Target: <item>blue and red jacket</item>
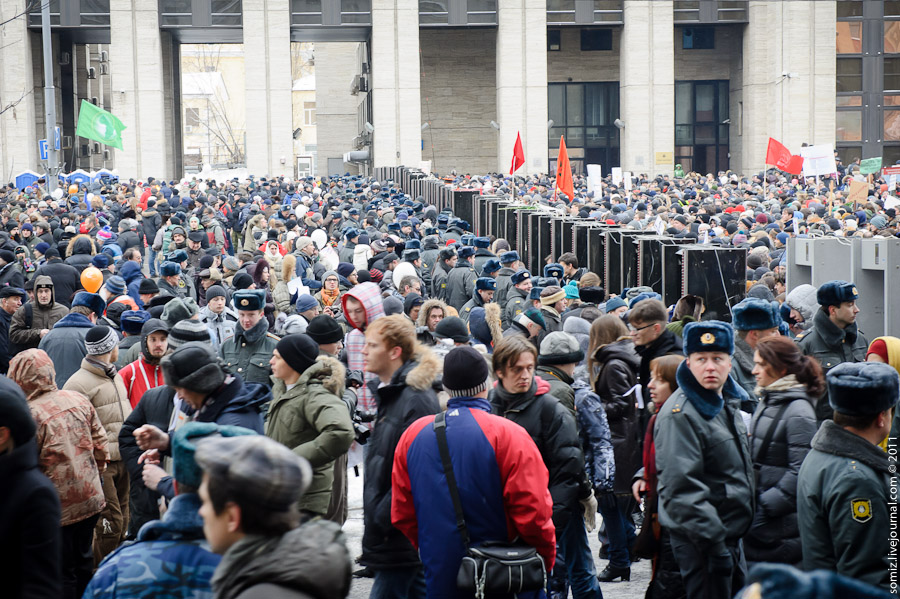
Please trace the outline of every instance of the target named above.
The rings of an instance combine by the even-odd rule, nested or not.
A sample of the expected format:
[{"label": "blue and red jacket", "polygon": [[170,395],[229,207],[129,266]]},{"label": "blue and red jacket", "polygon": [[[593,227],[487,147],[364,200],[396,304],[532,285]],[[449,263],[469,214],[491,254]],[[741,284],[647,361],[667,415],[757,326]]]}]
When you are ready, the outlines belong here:
[{"label": "blue and red jacket", "polygon": [[[548,488],[548,471],[535,444],[524,428],[504,418],[491,414],[489,401],[479,398],[454,398],[449,401],[446,419],[448,446],[472,546],[488,541],[508,541],[516,538],[533,547],[543,556],[550,572],[555,559],[555,530],[552,521],[552,501]],[[456,576],[465,551],[456,523],[456,518],[433,427],[434,416],[427,416],[416,421],[403,433],[395,452],[392,476],[392,522],[418,550],[425,569],[427,596],[431,599],[466,597],[456,589]]]}]

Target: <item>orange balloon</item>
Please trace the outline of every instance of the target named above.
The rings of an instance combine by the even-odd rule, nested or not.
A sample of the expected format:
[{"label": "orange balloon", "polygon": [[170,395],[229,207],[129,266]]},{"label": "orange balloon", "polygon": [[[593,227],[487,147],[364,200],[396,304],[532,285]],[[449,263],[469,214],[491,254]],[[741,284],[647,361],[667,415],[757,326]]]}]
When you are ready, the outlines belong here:
[{"label": "orange balloon", "polygon": [[97,293],[103,283],[103,275],[100,270],[93,266],[88,266],[82,273],[80,279],[81,283],[85,290],[91,293]]},{"label": "orange balloon", "polygon": [[71,184],[68,188],[68,193],[71,195],[77,194],[79,190],[79,188],[77,184]]}]

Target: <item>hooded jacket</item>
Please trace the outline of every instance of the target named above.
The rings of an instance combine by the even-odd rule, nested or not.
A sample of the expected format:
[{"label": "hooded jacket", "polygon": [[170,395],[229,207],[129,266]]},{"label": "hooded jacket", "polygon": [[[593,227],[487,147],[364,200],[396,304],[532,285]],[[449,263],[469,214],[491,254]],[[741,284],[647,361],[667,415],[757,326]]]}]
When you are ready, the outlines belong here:
[{"label": "hooded jacket", "polygon": [[428,299],[421,306],[416,324],[420,327],[427,327],[428,314],[435,308],[441,308],[445,317],[447,314],[447,307],[445,303],[438,299]]},{"label": "hooded jacket", "polygon": [[149,351],[146,338],[153,332],[165,331],[165,326],[160,319],[149,319],[142,327],[140,338],[141,352],[138,359],[126,365],[119,371],[118,376],[124,384],[131,407],[135,408],[146,391],[165,384],[162,370],[158,360],[154,362],[148,361]]},{"label": "hooded jacket", "polygon": [[351,560],[340,526],[330,521],[314,520],[290,531],[277,538],[246,537],[234,545],[224,555],[211,581],[217,599],[344,599],[349,593],[351,578]]},{"label": "hooded jacket", "polygon": [[94,326],[90,319],[82,314],[76,313],[69,313],[57,322],[48,334],[40,340],[38,348],[44,350],[50,357],[54,364],[56,372],[56,382],[58,387],[64,386],[66,382],[81,366],[82,359],[87,355],[84,340],[88,330]]},{"label": "hooded jacket", "polygon": [[139,308],[143,309],[143,303],[140,297],[139,289],[143,276],[140,265],[134,261],[128,260],[123,263],[118,273],[126,282],[127,293],[135,302]]},{"label": "hooded jacket", "polygon": [[502,416],[524,427],[535,443],[549,472],[549,489],[553,502],[553,523],[557,531],[563,530],[571,518],[581,513],[578,501],[591,493],[585,477],[583,452],[576,428],[574,416],[549,392],[550,384],[535,375],[531,388],[523,394],[510,394],[498,385],[489,394],[493,413]]},{"label": "hooded jacket", "polygon": [[[45,306],[38,304],[35,300],[19,307],[12,317],[9,334],[10,343],[16,353],[29,348],[37,348],[41,339],[40,333],[42,329],[52,329],[55,324],[68,314],[68,308],[56,302],[54,285],[52,279],[45,275],[37,275],[34,280],[36,286],[49,286],[51,290],[51,303]],[[29,326],[28,317],[30,313],[31,321]]]},{"label": "hooded jacket", "polygon": [[39,268],[34,276],[49,276],[54,285],[54,301],[62,304],[66,306],[70,306],[75,293],[82,288],[80,281],[80,271],[69,264],[65,263],[59,258],[52,258]]},{"label": "hooded jacket", "polygon": [[11,379],[22,388],[37,426],[36,439],[41,470],[55,486],[62,506],[61,526],[73,524],[100,513],[106,504],[98,465],[104,465],[109,459],[107,435],[95,410],[84,396],[75,392],[58,390],[55,382],[53,364],[45,354],[37,350],[27,350],[28,354],[15,362],[9,374]]},{"label": "hooded jacket", "polygon": [[[272,398],[271,392],[265,385],[245,381],[238,375],[229,375],[222,386],[207,398],[199,410],[193,413],[191,420],[201,422],[213,422],[220,425],[228,425],[239,426],[252,430],[263,435],[263,413]],[[183,403],[181,411],[190,411]]]},{"label": "hooded jacket", "polygon": [[97,252],[96,246],[91,237],[85,234],[79,234],[72,238],[67,245],[65,262],[77,269],[79,273],[85,270],[91,263],[92,258]]},{"label": "hooded jacket", "polygon": [[76,391],[88,398],[96,410],[107,433],[111,461],[118,461],[122,459],[118,448],[118,434],[125,420],[130,414],[132,410],[122,379],[117,376],[110,378],[107,373],[86,358],[84,358],[78,371],[71,376],[63,387],[64,391]]},{"label": "hooded jacket", "polygon": [[190,493],[175,496],[161,520],[150,522],[140,530],[136,542],[124,544],[106,558],[95,573],[86,589],[84,596],[93,599],[152,599],[164,594],[172,599],[190,599],[209,596],[211,592],[210,581],[221,558],[212,552],[203,535],[203,521],[199,514],[201,503],[198,494]]},{"label": "hooded jacket", "polygon": [[628,495],[631,491],[631,478],[641,466],[641,450],[642,432],[640,424],[640,416],[635,406],[634,387],[637,383],[637,376],[640,360],[634,351],[633,343],[627,339],[621,339],[596,349],[594,359],[601,369],[594,382],[594,390],[600,398],[605,410],[611,433],[618,475],[615,481],[615,493]]},{"label": "hooded jacket", "polygon": [[[814,408],[815,399],[809,396],[805,387],[798,383],[795,376],[789,375],[774,382],[763,390],[759,407],[753,415],[749,428],[754,467],[757,471],[757,507],[753,525],[744,540],[748,560],[754,562],[775,562],[786,563],[799,567],[802,557],[797,512],[797,481],[801,465],[809,452],[811,441],[816,432],[816,422]],[[761,446],[774,426],[770,444],[766,447]]]},{"label": "hooded jacket", "polygon": [[[384,316],[384,310],[381,293],[377,283],[366,282],[355,286],[341,296],[340,300],[343,313],[349,325],[354,328],[347,333],[344,343],[348,369],[361,371],[365,372],[365,360],[362,353],[365,342],[365,327],[370,323]],[[366,323],[354,323],[349,320],[346,302],[351,297],[360,302],[366,310]],[[358,403],[359,409],[365,412],[375,412],[375,397],[366,384],[358,391]],[[369,381],[376,379],[376,375],[366,372],[364,380]]]},{"label": "hooded jacket", "polygon": [[299,503],[299,509],[321,515],[326,513],[331,497],[334,472],[334,460],[347,452],[355,439],[355,431],[347,406],[343,401],[345,369],[339,361],[331,357],[320,355],[312,366],[305,370],[291,389],[287,389],[283,380],[273,378],[273,398],[266,417],[266,435],[288,447],[296,454],[308,460],[313,470],[313,480]]},{"label": "hooded jacket", "polygon": [[808,284],[804,284],[796,287],[788,293],[785,299],[785,303],[790,307],[800,313],[804,320],[803,322],[799,324],[799,328],[806,330],[813,326],[813,320],[816,313],[819,309],[819,305],[817,299],[817,288]]},{"label": "hooded jacket", "polygon": [[419,563],[418,554],[406,537],[392,525],[391,514],[391,481],[395,450],[404,431],[419,418],[435,414],[441,411],[432,384],[440,370],[440,362],[429,349],[422,347],[416,355],[397,370],[388,384],[381,387],[378,379],[368,382],[368,389],[377,400],[377,419],[365,452],[364,517],[365,528],[362,543],[362,555],[358,562],[373,569],[415,566]]}]

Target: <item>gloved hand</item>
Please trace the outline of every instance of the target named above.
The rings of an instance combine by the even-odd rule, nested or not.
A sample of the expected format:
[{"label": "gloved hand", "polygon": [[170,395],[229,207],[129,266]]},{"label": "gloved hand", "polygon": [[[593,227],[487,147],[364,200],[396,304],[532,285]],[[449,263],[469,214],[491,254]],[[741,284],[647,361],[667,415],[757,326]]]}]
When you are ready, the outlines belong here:
[{"label": "gloved hand", "polygon": [[592,492],[587,498],[580,501],[581,505],[583,506],[585,527],[588,532],[592,532],[596,527],[597,500]]}]

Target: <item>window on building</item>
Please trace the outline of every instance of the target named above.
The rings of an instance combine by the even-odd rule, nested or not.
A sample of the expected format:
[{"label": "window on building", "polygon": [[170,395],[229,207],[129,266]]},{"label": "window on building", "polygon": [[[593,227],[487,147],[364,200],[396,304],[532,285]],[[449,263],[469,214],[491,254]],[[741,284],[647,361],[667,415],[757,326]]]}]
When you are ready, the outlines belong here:
[{"label": "window on building", "polygon": [[292,25],[322,25],[322,0],[291,0],[291,21]]},{"label": "window on building", "polygon": [[837,5],[837,15],[838,19],[852,17],[861,17],[863,14],[863,4],[862,0],[838,0]]},{"label": "window on building", "polygon": [[200,119],[200,112],[198,108],[186,107],[184,113],[184,124],[186,133],[191,133],[195,131],[199,128],[201,122]]},{"label": "window on building", "polygon": [[837,22],[836,49],[837,54],[862,54],[862,22]]},{"label": "window on building", "polygon": [[862,91],[862,58],[836,58],[836,92],[857,92]]},{"label": "window on building", "polygon": [[548,51],[561,51],[561,30],[557,29],[551,29],[547,31],[547,35]]},{"label": "window on building", "polygon": [[850,111],[838,111],[836,114],[836,141],[841,142],[847,141],[862,142],[862,112],[858,110],[852,110]]},{"label": "window on building", "polygon": [[581,29],[581,51],[612,51],[612,29]]},{"label": "window on building", "polygon": [[312,126],[316,125],[316,102],[304,102],[304,124],[308,126]]},{"label": "window on building", "polygon": [[681,164],[686,172],[693,170],[705,173],[721,171],[728,168],[729,133],[730,125],[729,90],[729,80],[715,80],[713,81],[675,81],[675,162]]},{"label": "window on building", "polygon": [[683,49],[715,49],[715,28],[711,27],[684,27],[682,30],[682,45]]},{"label": "window on building", "polygon": [[584,164],[619,165],[619,131],[612,122],[619,117],[619,82],[602,82],[598,83],[548,83],[548,116],[552,123],[549,133],[549,146],[551,163],[555,162],[561,136],[565,136],[566,145],[576,172],[582,172]]},{"label": "window on building", "polygon": [[900,90],[900,58],[884,58],[884,90]]}]

